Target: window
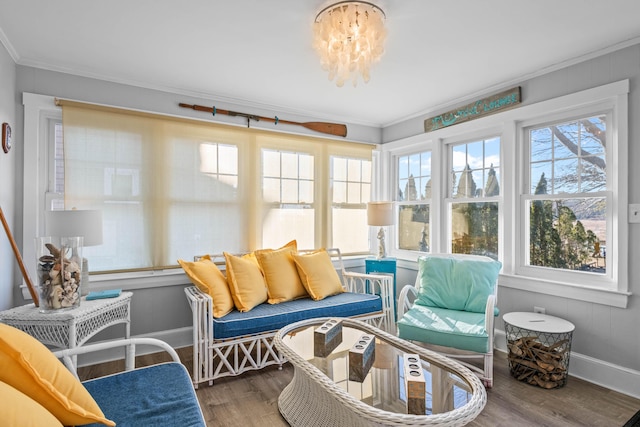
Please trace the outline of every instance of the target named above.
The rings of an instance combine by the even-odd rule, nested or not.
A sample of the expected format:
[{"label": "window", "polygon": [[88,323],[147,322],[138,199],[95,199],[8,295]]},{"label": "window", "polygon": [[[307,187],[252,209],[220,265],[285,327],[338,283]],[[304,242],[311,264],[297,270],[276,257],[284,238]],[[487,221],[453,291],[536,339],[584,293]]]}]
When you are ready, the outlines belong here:
[{"label": "window", "polygon": [[430,207],[432,194],[431,185],[431,151],[423,151],[412,154],[397,157],[397,180],[398,222],[398,247],[400,250],[430,252]]},{"label": "window", "polygon": [[366,204],[370,201],[372,172],[371,160],[336,155],[331,157],[331,176],[332,202],[331,207],[332,229],[332,246],[337,247],[347,253],[369,253],[369,248]]},{"label": "window", "polygon": [[[60,120],[55,118],[51,139],[57,141],[48,152],[49,160],[47,184],[38,185],[47,195],[47,209],[57,208],[102,209],[105,242],[99,247],[85,248],[85,254],[91,257],[91,270],[100,272],[155,270],[176,266],[178,258],[191,259],[194,255],[226,251],[237,252],[266,247],[277,247],[295,238],[304,248],[329,247],[338,242],[344,254],[368,252],[368,229],[366,225],[366,208],[371,186],[371,146],[310,137],[288,135],[193,121],[175,120],[166,117],[96,106],[89,107],[66,101],[64,105],[64,144],[60,135]],[[361,221],[362,226],[350,222]]]},{"label": "window", "polygon": [[[625,308],[628,296],[628,210],[627,201],[628,101],[629,81],[623,81],[524,106],[403,140],[383,144],[383,155],[388,152],[395,175],[395,188],[399,217],[391,255],[413,261],[420,252],[460,253],[483,254],[503,262],[499,284],[503,286]],[[421,228],[427,232],[426,245],[419,245]],[[428,169],[424,167],[427,153],[433,157]],[[421,210],[428,213],[420,217],[415,213]]]},{"label": "window", "polygon": [[498,260],[499,246],[500,163],[500,137],[486,139],[465,143],[453,144],[449,146],[449,157],[450,171],[448,187],[448,196],[445,202],[448,208],[449,226],[449,235],[448,239],[451,253],[485,255]]},{"label": "window", "polygon": [[607,240],[608,218],[612,218],[608,208],[607,167],[607,116],[603,114],[578,118],[572,120],[528,127],[525,130],[529,167],[525,178],[527,192],[523,198],[526,224],[528,248],[524,261],[525,266],[537,267],[539,274],[555,274],[560,271],[578,271],[606,277],[607,269]]},{"label": "window", "polygon": [[292,152],[286,152],[270,149],[262,149],[262,187],[266,213],[263,220],[263,230],[262,247],[266,248],[279,246],[284,241],[290,241],[296,238],[299,248],[312,248],[314,244],[314,226],[315,222],[314,197],[314,156],[306,153]]}]

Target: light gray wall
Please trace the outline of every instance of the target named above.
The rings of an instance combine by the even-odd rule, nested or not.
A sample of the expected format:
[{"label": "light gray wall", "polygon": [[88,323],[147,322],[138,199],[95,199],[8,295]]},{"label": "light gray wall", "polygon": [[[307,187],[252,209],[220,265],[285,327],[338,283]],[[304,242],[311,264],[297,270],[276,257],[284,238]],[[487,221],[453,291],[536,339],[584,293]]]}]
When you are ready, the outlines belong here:
[{"label": "light gray wall", "polygon": [[[16,67],[13,60],[2,44],[0,44],[0,125],[5,122],[10,124],[15,139],[18,128],[16,121]],[[17,229],[15,217],[22,212],[16,209],[15,203],[16,185],[16,170],[15,166],[18,161],[19,152],[15,146],[6,154],[0,148],[0,205],[12,232]],[[11,307],[13,290],[17,287],[17,282],[20,276],[16,261],[8,239],[3,228],[0,235],[0,311]]]},{"label": "light gray wall", "polygon": [[[572,351],[584,356],[636,371],[640,370],[640,224],[629,224],[629,270],[630,290],[633,294],[626,309],[618,308],[507,288],[499,288],[498,305],[502,314],[517,311],[532,311],[534,305],[546,308],[546,313],[567,319],[575,324]],[[636,45],[518,83],[522,88],[523,104],[530,104],[625,79],[630,79],[629,111],[629,203],[640,203],[640,113],[640,45]],[[383,129],[384,143],[423,133],[423,120],[432,115],[426,115]],[[415,271],[408,269],[397,274],[404,283],[414,283]],[[640,385],[636,385],[636,395],[640,395]],[[501,317],[496,327],[503,328]]]}]

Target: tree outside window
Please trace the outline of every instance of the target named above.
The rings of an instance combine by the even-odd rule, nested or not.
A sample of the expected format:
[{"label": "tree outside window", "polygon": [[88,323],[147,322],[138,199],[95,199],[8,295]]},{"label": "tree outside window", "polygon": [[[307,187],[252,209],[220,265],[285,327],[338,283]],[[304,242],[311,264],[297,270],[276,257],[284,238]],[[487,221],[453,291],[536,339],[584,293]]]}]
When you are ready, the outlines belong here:
[{"label": "tree outside window", "polygon": [[605,148],[606,144],[606,116],[602,115],[528,129],[530,152],[530,196],[527,201],[529,216],[529,265],[560,269],[587,271],[594,273],[606,273],[607,204],[605,194],[607,189]]}]

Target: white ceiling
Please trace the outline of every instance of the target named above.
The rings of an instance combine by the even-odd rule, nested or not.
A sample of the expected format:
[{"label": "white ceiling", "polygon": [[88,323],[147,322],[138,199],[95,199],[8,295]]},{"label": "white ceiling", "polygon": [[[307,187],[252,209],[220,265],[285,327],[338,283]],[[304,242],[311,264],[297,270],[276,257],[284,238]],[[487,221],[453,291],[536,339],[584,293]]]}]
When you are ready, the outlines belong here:
[{"label": "white ceiling", "polygon": [[321,0],[187,0],[118,0],[98,1],[76,0],[0,0],[0,39],[18,64],[48,69],[189,95],[201,96],[214,102],[239,103],[326,119],[376,126],[385,126],[470,97],[505,88],[543,71],[640,41],[640,0],[466,0],[448,1],[404,0],[374,0],[386,12],[388,36],[383,59],[372,69],[370,83],[339,88],[327,78],[311,45],[312,23],[318,11],[332,2]]}]

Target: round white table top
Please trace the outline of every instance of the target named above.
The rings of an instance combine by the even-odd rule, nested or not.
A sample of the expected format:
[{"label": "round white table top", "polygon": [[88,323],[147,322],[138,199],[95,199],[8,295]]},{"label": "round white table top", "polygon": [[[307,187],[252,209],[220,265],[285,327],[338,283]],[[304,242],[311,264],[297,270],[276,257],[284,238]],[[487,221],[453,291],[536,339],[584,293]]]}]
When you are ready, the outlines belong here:
[{"label": "round white table top", "polygon": [[533,331],[547,333],[565,333],[572,332],[576,327],[569,321],[556,317],[540,313],[526,312],[512,312],[510,313],[506,313],[503,317],[504,322],[516,327]]}]

